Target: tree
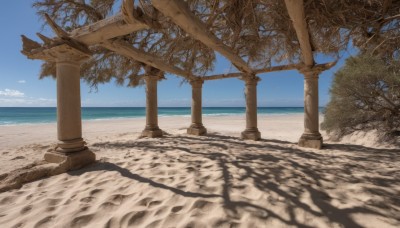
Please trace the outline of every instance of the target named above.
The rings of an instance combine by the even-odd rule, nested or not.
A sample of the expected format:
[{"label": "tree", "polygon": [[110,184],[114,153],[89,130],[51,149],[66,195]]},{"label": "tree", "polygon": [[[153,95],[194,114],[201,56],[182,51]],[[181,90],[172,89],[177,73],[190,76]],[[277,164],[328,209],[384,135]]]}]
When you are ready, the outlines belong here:
[{"label": "tree", "polygon": [[[178,26],[168,24],[168,29],[149,29],[136,32],[116,38],[129,43],[136,48],[164,60],[168,64],[181,67],[185,71],[192,74],[203,75],[213,69],[215,58],[215,52],[197,40],[188,38]],[[101,1],[97,0],[36,0],[33,5],[38,11],[38,14],[42,19],[46,13],[61,27],[68,32],[80,27],[91,24],[113,14],[113,8],[118,10],[122,1],[112,0]],[[145,64],[118,54],[96,45],[89,47],[93,54],[92,58],[85,62],[82,66],[82,79],[95,88],[98,84],[110,82],[113,78],[118,85],[125,85],[133,87],[140,85],[142,81],[140,75],[144,73],[143,68]],[[56,73],[55,62],[44,62],[41,69],[40,78],[51,76],[55,77]],[[147,0],[143,0],[136,3],[143,14],[153,15],[156,14],[155,9],[151,6]],[[161,22],[166,19],[160,18]]]},{"label": "tree", "polygon": [[[241,57],[251,68],[256,69],[269,67],[273,64],[301,63],[301,52],[296,33],[283,0],[185,0],[191,12],[225,45],[229,47],[233,53]],[[382,0],[310,0],[305,2],[305,10],[311,45],[313,52],[339,58],[342,51],[348,48],[350,40],[354,46],[361,49],[368,48],[392,58],[400,58],[400,17],[398,13],[400,8],[400,1]],[[159,28],[153,27],[116,38],[125,41],[139,50],[155,56],[163,60],[169,65],[179,67],[184,71],[197,76],[203,76],[212,71],[216,60],[215,52],[194,37],[192,37],[153,7],[152,0],[131,0],[140,14],[160,24]],[[119,10],[121,1],[115,0],[35,0],[33,5],[38,11],[39,16],[49,15],[51,19],[68,32],[80,27],[94,23],[107,17]],[[138,85],[144,64],[117,54],[98,46],[90,46],[94,56],[82,66],[83,79],[93,86],[99,83],[105,83],[114,78],[118,84],[126,84],[130,86]],[[50,76],[55,76],[55,70],[54,63],[43,63],[41,77]]]},{"label": "tree", "polygon": [[376,129],[384,133],[382,136],[391,136],[400,134],[400,83],[399,62],[391,61],[386,61],[381,57],[368,54],[361,54],[361,55],[347,59],[345,66],[336,73],[330,92],[331,94],[331,100],[326,108],[324,121],[321,126],[321,128],[340,137],[353,132],[361,130],[369,130]]}]

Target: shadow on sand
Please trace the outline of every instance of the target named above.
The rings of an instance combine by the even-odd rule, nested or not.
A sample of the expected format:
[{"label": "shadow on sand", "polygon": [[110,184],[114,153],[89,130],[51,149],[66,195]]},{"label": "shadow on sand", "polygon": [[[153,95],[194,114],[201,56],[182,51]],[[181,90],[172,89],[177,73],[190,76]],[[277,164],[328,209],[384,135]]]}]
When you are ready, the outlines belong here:
[{"label": "shadow on sand", "polygon": [[[365,214],[375,216],[380,216],[396,220],[400,220],[400,201],[399,194],[400,176],[398,172],[399,158],[399,151],[392,149],[378,149],[355,145],[333,144],[325,144],[325,148],[331,152],[303,149],[290,142],[276,140],[244,141],[234,137],[211,134],[206,137],[194,137],[183,135],[176,136],[170,135],[158,140],[96,143],[90,146],[100,151],[109,148],[122,151],[133,148],[148,153],[160,154],[175,159],[168,151],[178,151],[186,156],[180,156],[179,162],[191,167],[196,167],[199,174],[203,167],[194,165],[196,158],[207,159],[214,163],[221,177],[221,190],[220,194],[210,193],[190,192],[146,178],[110,162],[99,162],[82,170],[71,172],[70,175],[78,175],[88,172],[103,170],[119,172],[121,176],[140,182],[146,183],[155,188],[167,190],[184,197],[215,198],[222,198],[225,212],[229,217],[238,218],[242,212],[247,212],[261,219],[277,219],[287,225],[293,225],[299,227],[311,227],[298,220],[296,215],[298,208],[314,217],[323,217],[328,223],[348,227],[363,227],[354,220],[353,214]],[[240,183],[245,180],[250,181],[254,187],[260,191],[269,195],[277,195],[281,201],[270,198],[268,204],[283,203],[288,216],[284,216],[261,204],[244,200],[233,200],[231,192],[245,188]],[[367,200],[361,206],[339,207],[333,205],[332,201],[346,202],[346,195],[340,197],[331,193],[337,190],[337,184],[348,185],[362,184],[362,191],[368,194],[378,196],[371,200]],[[310,202],[300,200],[305,194],[309,196]],[[189,149],[192,144],[197,144],[196,149]],[[201,182],[202,174],[195,177]]]}]

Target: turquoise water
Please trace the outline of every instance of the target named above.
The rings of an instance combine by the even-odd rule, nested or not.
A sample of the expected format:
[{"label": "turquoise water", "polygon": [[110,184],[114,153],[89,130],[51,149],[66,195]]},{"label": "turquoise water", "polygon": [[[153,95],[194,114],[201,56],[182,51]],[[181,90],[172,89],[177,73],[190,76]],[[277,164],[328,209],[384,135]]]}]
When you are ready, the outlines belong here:
[{"label": "turquoise water", "polygon": [[[49,123],[56,122],[56,107],[39,108],[25,107],[0,107],[0,125],[28,124],[45,123]],[[85,120],[113,119],[118,118],[130,118],[145,117],[145,107],[84,107],[82,110],[82,119]],[[203,115],[245,115],[245,107],[203,107]],[[303,113],[304,109],[301,107],[258,107],[258,114],[282,114]],[[190,107],[160,107],[158,110],[159,116],[189,116],[191,112]]]}]

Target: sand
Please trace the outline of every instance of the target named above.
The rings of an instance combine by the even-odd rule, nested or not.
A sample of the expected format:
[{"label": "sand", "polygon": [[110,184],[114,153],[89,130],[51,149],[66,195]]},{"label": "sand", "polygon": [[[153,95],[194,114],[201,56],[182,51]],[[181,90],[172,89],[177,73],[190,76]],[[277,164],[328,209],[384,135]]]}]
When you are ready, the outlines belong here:
[{"label": "sand", "polygon": [[[259,116],[259,126],[263,141],[242,141],[239,136],[245,125],[244,116],[204,116],[204,123],[209,132],[208,136],[197,137],[184,134],[190,122],[190,117],[159,117],[159,125],[166,133],[165,137],[158,139],[138,139],[144,124],[144,118],[115,120],[87,121],[83,123],[84,136],[90,149],[95,152],[99,162],[84,169],[47,178],[27,184],[18,189],[0,193],[0,227],[400,227],[400,158],[398,149],[372,143],[372,136],[353,135],[351,139],[340,142],[327,141],[323,150],[299,148],[296,143],[303,130],[302,114]],[[56,124],[39,124],[41,125],[0,126],[0,174],[19,168],[37,159],[41,159],[44,152],[54,146],[56,135]]]}]

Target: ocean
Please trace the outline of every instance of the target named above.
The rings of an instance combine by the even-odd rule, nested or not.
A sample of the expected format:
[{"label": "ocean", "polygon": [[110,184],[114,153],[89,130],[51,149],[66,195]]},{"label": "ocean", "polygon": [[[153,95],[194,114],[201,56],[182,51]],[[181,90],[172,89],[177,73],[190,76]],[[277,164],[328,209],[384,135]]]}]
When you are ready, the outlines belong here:
[{"label": "ocean", "polygon": [[[0,107],[0,125],[32,124],[45,123],[51,123],[56,122],[56,107]],[[82,107],[82,120],[89,120],[114,119],[123,118],[134,118],[145,117],[145,107]],[[207,116],[208,115],[245,115],[245,107],[203,107],[203,115]],[[304,108],[302,107],[258,107],[258,114],[283,114],[304,113]],[[159,107],[158,112],[159,116],[190,116],[191,112],[191,107]],[[320,108],[321,113],[323,108]]]}]

